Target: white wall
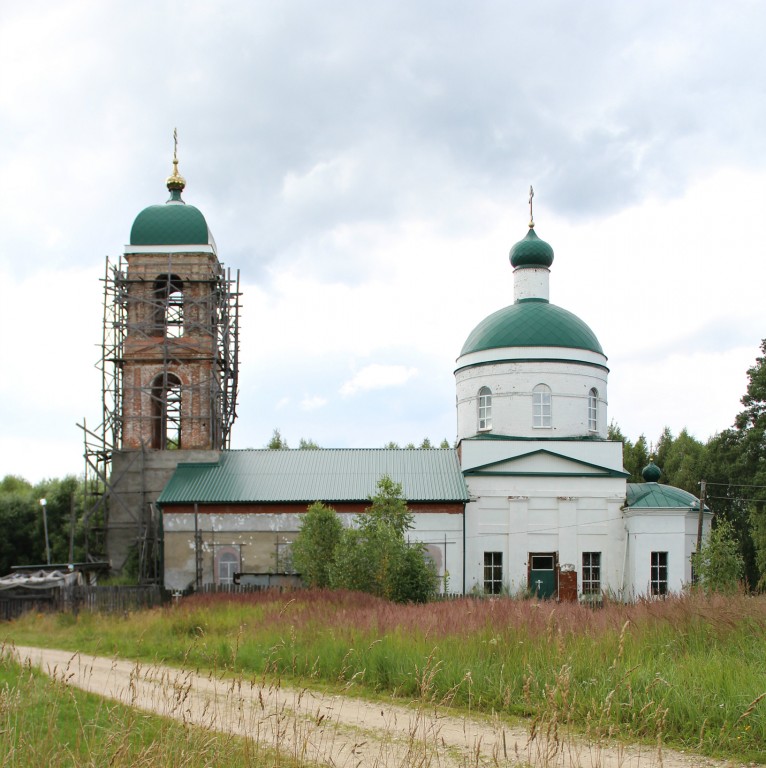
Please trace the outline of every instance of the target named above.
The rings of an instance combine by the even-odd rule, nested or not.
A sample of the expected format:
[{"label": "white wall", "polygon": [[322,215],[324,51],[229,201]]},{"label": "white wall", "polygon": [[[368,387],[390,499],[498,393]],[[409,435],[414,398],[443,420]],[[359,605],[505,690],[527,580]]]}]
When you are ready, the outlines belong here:
[{"label": "white wall", "polygon": [[[628,566],[626,583],[628,587],[628,599],[650,596],[650,569],[652,552],[667,552],[668,576],[668,592],[678,593],[691,582],[691,555],[696,549],[698,514],[685,508],[648,510],[625,510],[625,524],[628,536]],[[703,522],[703,532],[706,536],[710,529],[711,515],[708,511]]]},{"label": "white wall", "polygon": [[[485,386],[492,391],[492,433],[532,438],[586,436],[606,438],[608,425],[607,418],[607,370],[589,359],[582,363],[571,360],[559,360],[552,362],[542,360],[490,362],[459,367],[456,373],[457,415],[457,434],[459,439],[476,435],[478,431],[478,391]],[[551,390],[552,412],[552,428],[533,427],[533,388],[540,384],[546,384]],[[598,431],[590,432],[588,422],[588,396],[592,387],[598,391]],[[569,350],[575,353],[582,353],[582,358],[606,358],[577,350]],[[561,349],[548,349],[549,356],[561,357]],[[471,354],[458,359],[458,366],[464,365]],[[534,354],[544,356],[546,349],[536,348]],[[512,350],[514,355],[525,355],[524,349]],[[504,350],[491,350],[500,354]]]}]

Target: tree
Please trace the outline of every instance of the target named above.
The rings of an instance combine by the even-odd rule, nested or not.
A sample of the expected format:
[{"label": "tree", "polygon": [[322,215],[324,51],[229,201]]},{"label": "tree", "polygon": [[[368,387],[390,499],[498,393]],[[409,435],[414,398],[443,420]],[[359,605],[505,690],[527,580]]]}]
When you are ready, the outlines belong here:
[{"label": "tree", "polygon": [[83,503],[82,484],[76,477],[70,476],[60,479],[45,480],[35,486],[18,477],[6,476],[0,483],[0,530],[4,533],[0,538],[0,574],[8,574],[12,565],[42,565],[46,563],[46,543],[42,509],[40,499],[45,498],[51,563],[66,563],[70,561],[70,539],[74,534],[72,559],[77,562],[84,558],[82,527]]},{"label": "tree", "polygon": [[448,449],[451,447],[447,439],[445,437],[441,442],[439,446],[439,448],[444,449]]},{"label": "tree", "polygon": [[649,453],[647,448],[646,439],[643,433],[634,445],[629,439],[625,437],[616,423],[613,420],[609,425],[607,435],[608,440],[618,441],[623,443],[623,465],[625,469],[629,474],[627,481],[632,483],[643,482],[642,471],[649,461]]},{"label": "tree", "polygon": [[278,428],[275,428],[272,436],[266,447],[273,450],[279,450],[288,449],[287,441],[283,439],[280,432]]},{"label": "tree", "polygon": [[421,449],[429,449],[433,448],[433,446],[429,438],[425,437],[421,443],[419,447]]},{"label": "tree", "polygon": [[365,513],[354,518],[356,527],[344,530],[330,569],[330,581],[333,587],[363,591],[399,602],[425,602],[437,593],[437,573],[422,544],[409,544],[405,538],[406,532],[412,528],[414,517],[404,498],[401,485],[385,475],[378,481],[378,493],[370,499],[370,504]]},{"label": "tree", "polygon": [[392,450],[396,450],[400,449],[400,447],[396,442],[392,441],[389,441],[384,447],[384,449]]},{"label": "tree", "polygon": [[299,445],[299,449],[306,450],[319,450],[320,446],[316,442],[309,438],[309,439],[300,438]]},{"label": "tree", "polygon": [[300,530],[292,546],[293,565],[307,585],[311,587],[330,587],[330,568],[335,558],[335,553],[343,532],[343,525],[334,509],[319,502],[315,502],[308,509],[303,518]]},{"label": "tree", "polygon": [[741,401],[746,408],[735,417],[734,426],[713,437],[708,443],[705,472],[716,516],[731,521],[739,546],[739,550],[744,560],[746,581],[751,586],[766,588],[766,339],[761,342],[761,354],[747,371],[748,385]]},{"label": "tree", "polygon": [[675,439],[671,440],[665,447],[662,464],[658,455],[657,461],[664,474],[664,482],[698,496],[700,492],[699,483],[703,477],[706,451],[705,445],[689,434],[685,427]]},{"label": "tree", "polygon": [[720,520],[708,535],[703,543],[699,553],[695,553],[692,557],[693,564],[701,586],[706,592],[714,592],[731,593],[737,590],[744,574],[744,560],[739,550],[739,546],[732,523],[727,520]]}]

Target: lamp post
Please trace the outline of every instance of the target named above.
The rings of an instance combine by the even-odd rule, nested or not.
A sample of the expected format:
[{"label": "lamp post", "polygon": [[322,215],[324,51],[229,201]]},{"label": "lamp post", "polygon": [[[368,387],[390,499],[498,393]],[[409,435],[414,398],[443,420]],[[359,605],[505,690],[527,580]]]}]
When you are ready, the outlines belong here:
[{"label": "lamp post", "polygon": [[48,532],[47,519],[47,500],[43,497],[39,502],[41,506],[43,511],[44,531],[45,536],[46,556],[47,565],[50,565],[50,552]]}]

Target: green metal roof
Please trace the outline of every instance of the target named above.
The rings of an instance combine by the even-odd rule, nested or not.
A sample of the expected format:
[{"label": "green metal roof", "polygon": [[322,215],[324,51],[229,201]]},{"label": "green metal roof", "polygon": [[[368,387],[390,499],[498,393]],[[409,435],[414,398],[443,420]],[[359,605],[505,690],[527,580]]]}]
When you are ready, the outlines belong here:
[{"label": "green metal roof", "polygon": [[469,498],[455,449],[360,449],[276,450],[260,449],[223,452],[217,463],[180,464],[158,499],[159,504],[218,503],[310,503],[319,500],[327,502],[364,501],[376,493],[378,480],[385,474],[403,486],[403,493],[410,502],[442,501],[465,502]]},{"label": "green metal roof", "polygon": [[179,199],[172,199],[165,204],[149,206],[139,213],[131,227],[130,245],[164,245],[211,244],[212,241],[206,220],[201,212],[195,207],[184,203]]},{"label": "green metal roof", "polygon": [[699,510],[699,501],[697,497],[681,489],[671,486],[654,482],[644,483],[627,483],[627,506],[631,508],[653,508],[657,509],[678,508],[694,509]]},{"label": "green metal roof", "polygon": [[554,253],[552,247],[546,242],[540,239],[536,234],[534,229],[530,228],[526,236],[512,247],[509,256],[511,263],[514,268],[525,267],[550,267],[554,258]]},{"label": "green metal roof", "polygon": [[471,333],[462,348],[461,355],[488,349],[508,347],[559,347],[583,349],[604,354],[598,339],[590,328],[574,314],[543,299],[525,299],[498,311],[485,318]]}]

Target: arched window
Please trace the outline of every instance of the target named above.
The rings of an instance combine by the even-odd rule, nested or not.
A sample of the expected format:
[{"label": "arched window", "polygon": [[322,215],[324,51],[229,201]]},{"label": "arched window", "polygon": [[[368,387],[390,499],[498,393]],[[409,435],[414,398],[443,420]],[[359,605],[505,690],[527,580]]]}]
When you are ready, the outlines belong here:
[{"label": "arched window", "polygon": [[181,382],[174,374],[164,373],[155,378],[151,386],[152,448],[162,450],[171,450],[181,448]]},{"label": "arched window", "polygon": [[479,390],[478,405],[478,431],[485,431],[490,430],[492,426],[492,397],[491,390],[487,387],[483,387]]},{"label": "arched window", "polygon": [[588,430],[594,432],[598,431],[598,391],[594,388],[592,388],[589,393],[588,398]]},{"label": "arched window", "polygon": [[184,306],[183,283],[177,275],[170,274],[157,277],[154,286],[154,300],[155,304],[154,319],[155,334],[161,335],[172,338],[177,338],[183,335],[183,313]]},{"label": "arched window", "polygon": [[533,427],[538,428],[550,428],[552,425],[552,415],[551,392],[550,388],[543,384],[539,384],[533,390]]},{"label": "arched window", "polygon": [[217,584],[232,584],[234,575],[239,570],[240,564],[240,559],[238,553],[232,548],[228,548],[219,552],[217,559]]}]

